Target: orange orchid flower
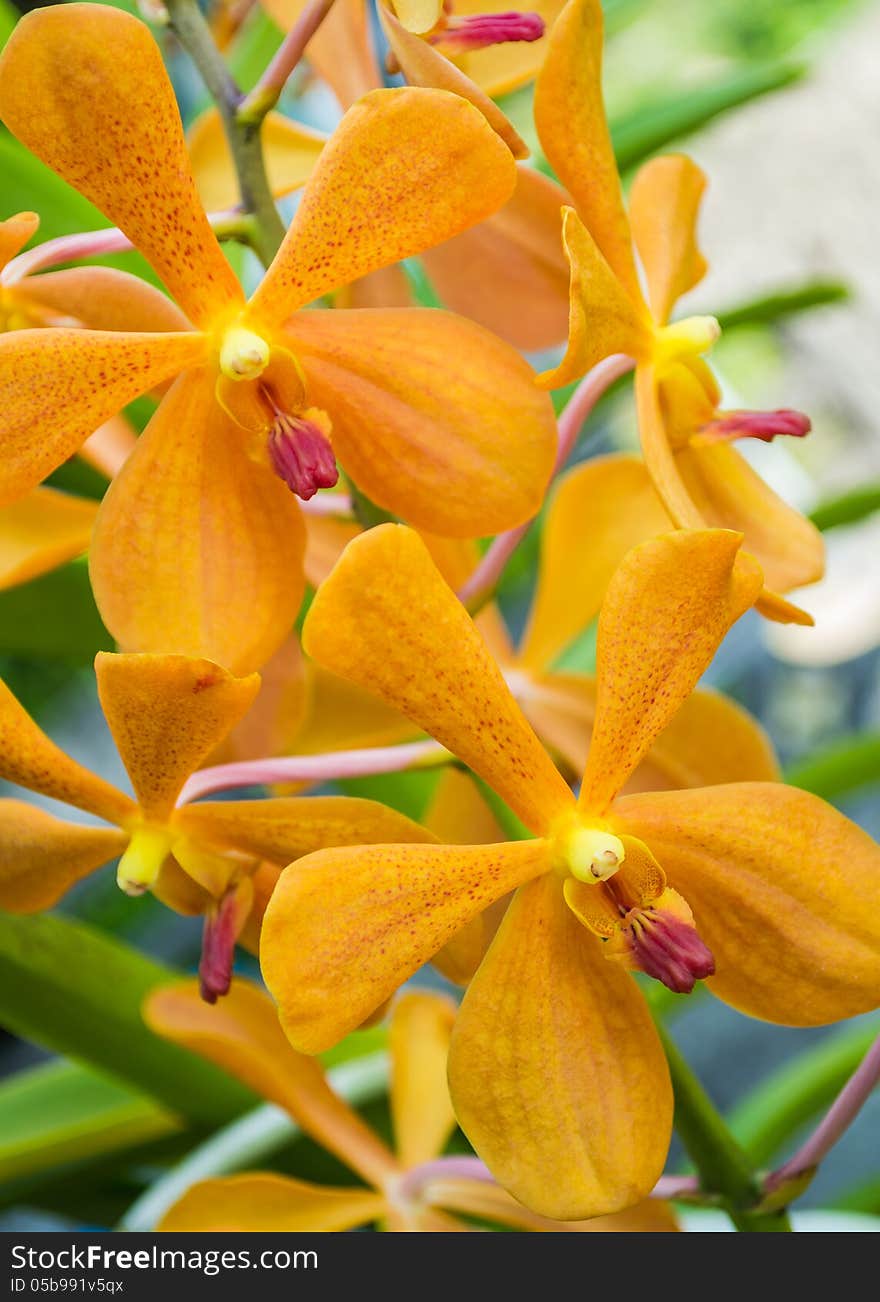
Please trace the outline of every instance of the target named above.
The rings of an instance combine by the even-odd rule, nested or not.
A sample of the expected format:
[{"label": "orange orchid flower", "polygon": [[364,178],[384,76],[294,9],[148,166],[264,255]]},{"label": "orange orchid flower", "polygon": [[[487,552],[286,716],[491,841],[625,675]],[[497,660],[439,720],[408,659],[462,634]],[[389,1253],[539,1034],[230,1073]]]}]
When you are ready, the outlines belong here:
[{"label": "orange orchid flower", "polygon": [[[568,319],[568,269],[559,238],[559,210],[569,198],[557,184],[539,172],[519,164],[514,195],[496,214],[421,254],[421,261],[441,302],[519,348],[533,351],[557,345],[565,339]],[[373,51],[363,0],[337,0],[308,47],[308,57],[345,109],[383,82]],[[389,11],[382,9],[383,21],[411,84],[448,90],[472,101],[519,159],[529,151],[489,96],[495,84],[486,93],[418,35],[408,32]],[[277,113],[268,114],[262,131],[269,181],[277,198],[301,188],[315,167],[325,136]],[[187,141],[201,198],[207,210],[225,211],[239,202],[238,186],[220,116],[213,108],[197,119]],[[359,280],[337,294],[337,303],[348,307],[402,307],[414,302],[408,279],[400,267],[392,265]],[[543,55],[544,40],[532,44],[502,45],[480,52],[481,56],[527,58],[521,69],[522,81],[535,75]],[[302,4],[276,0],[266,7],[281,27],[291,27],[302,11]],[[540,6],[549,25],[561,6],[559,0]]]},{"label": "orange orchid flower", "polygon": [[80,879],[121,854],[116,877],[122,890],[135,896],[151,889],[166,904],[185,914],[206,914],[202,982],[206,997],[217,998],[229,985],[234,944],[253,910],[260,914],[265,903],[250,882],[264,858],[277,864],[337,840],[433,839],[430,834],[395,811],[369,801],[339,797],[324,797],[205,803],[174,809],[184,782],[246,712],[257,693],[259,676],[236,678],[215,663],[174,655],[117,655],[100,652],[95,663],[100,703],[135,792],[134,800],[70,759],[47,737],[0,682],[0,777],[99,817],[113,827],[89,827],[60,820],[33,805],[13,799],[0,799],[0,908],[20,914],[48,909]]},{"label": "orange orchid flower", "polygon": [[154,990],[144,1005],[144,1018],[156,1033],[210,1060],[289,1113],[307,1135],[341,1160],[367,1187],[328,1188],[266,1171],[198,1182],[166,1213],[157,1228],[165,1232],[338,1232],[377,1222],[386,1230],[402,1232],[464,1232],[474,1228],[451,1213],[464,1213],[527,1231],[675,1232],[678,1227],[668,1207],[655,1200],[618,1217],[562,1225],[530,1212],[491,1180],[472,1177],[436,1162],[455,1126],[446,1077],[446,1063],[455,1010],[448,998],[425,992],[404,993],[394,1004],[390,1026],[390,1103],[395,1144],[393,1151],[332,1088],[318,1062],[294,1051],[284,1036],[271,1001],[259,988],[241,980],[220,1007],[206,1008],[191,981]]},{"label": "orange orchid flower", "polygon": [[[39,229],[39,215],[24,211],[0,222],[0,332],[54,326],[117,329],[124,320],[130,328],[146,330],[180,329],[186,322],[166,297],[133,276],[103,267],[74,269],[18,278],[12,276],[14,258]],[[97,511],[97,503],[49,488],[35,488],[19,500],[0,508],[0,590],[24,582],[50,571],[86,551]],[[116,417],[89,437],[81,450],[84,456],[110,477],[134,445],[134,435],[122,417]]]},{"label": "orange orchid flower", "polygon": [[[627,217],[603,106],[601,85],[602,15],[600,0],[570,0],[551,33],[547,57],[536,86],[535,121],[545,154],[575,203],[563,211],[563,238],[571,269],[569,342],[561,365],[543,378],[550,388],[575,380],[609,354],[625,353],[637,360],[636,387],[640,434],[646,470],[641,497],[655,489],[675,527],[701,528],[709,525],[742,531],[746,548],[760,560],[768,587],[757,604],[764,616],[783,622],[812,623],[810,617],[776,594],[820,579],[824,566],[823,540],[814,526],[776,496],[730,445],[730,440],[747,435],[767,439],[778,433],[806,434],[810,423],[797,413],[719,413],[717,384],[702,357],[720,333],[714,317],[695,317],[668,323],[675,302],[702,279],[708,266],[696,243],[696,221],[706,178],[690,159],[677,155],[651,159],[633,181]],[[648,301],[643,295],[635,258],[637,250],[645,276]],[[636,527],[630,539],[633,544],[648,535]]]},{"label": "orange orchid flower", "polygon": [[751,782],[619,797],[630,774],[693,688],[730,625],[752,604],[763,583],[757,563],[739,554],[740,536],[727,531],[680,531],[642,544],[627,555],[608,588],[599,621],[595,727],[579,796],[576,800],[525,720],[469,616],[437,573],[421,540],[402,526],[383,526],[354,541],[312,605],[304,630],[305,649],[334,672],[371,689],[440,741],[493,787],[537,839],[480,846],[378,846],[319,852],[284,870],[265,914],[261,944],[262,970],[292,1044],[304,1052],[319,1052],[342,1038],[477,915],[513,889],[517,892],[461,1006],[452,1043],[450,1078],[455,1114],[475,1149],[504,1187],[539,1214],[569,1219],[619,1210],[643,1198],[660,1175],[670,1135],[672,1103],[667,1067],[647,1006],[625,968],[641,970],[682,992],[703,976],[717,996],[752,1015],[787,1024],[815,1025],[862,1012],[876,1005],[880,988],[880,923],[872,906],[880,853],[870,838],[821,800],[777,782]]},{"label": "orange orchid flower", "polygon": [[306,497],[336,477],[335,456],[366,493],[383,507],[439,532],[471,537],[527,519],[541,500],[552,469],[556,435],[551,405],[521,357],[479,327],[451,315],[424,311],[357,313],[297,310],[329,291],[450,237],[500,207],[514,189],[515,169],[510,153],[471,105],[445,92],[409,89],[372,92],[347,114],[312,175],[289,232],[259,288],[247,303],[197,200],[174,95],[155,42],[143,23],[109,6],[70,4],[35,11],[19,22],[0,59],[0,115],[22,142],[100,207],[150,260],[195,329],[170,332],[21,331],[0,339],[2,413],[0,443],[6,501],[22,496],[80,444],[88,432],[140,392],[178,377],[100,508],[91,556],[93,586],[104,621],[124,649],[205,654],[240,673],[265,661],[290,629],[302,595],[303,524],[292,490]]}]

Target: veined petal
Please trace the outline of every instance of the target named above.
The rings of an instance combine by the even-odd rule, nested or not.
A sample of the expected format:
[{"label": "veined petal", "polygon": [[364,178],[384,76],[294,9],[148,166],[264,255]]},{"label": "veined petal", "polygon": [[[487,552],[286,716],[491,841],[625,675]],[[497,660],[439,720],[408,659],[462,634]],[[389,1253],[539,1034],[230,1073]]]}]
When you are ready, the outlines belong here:
[{"label": "veined petal", "polygon": [[332,421],[334,450],[345,469],[375,502],[419,527],[452,537],[478,537],[523,523],[539,509],[552,469],[557,441],[552,406],[538,388],[531,368],[513,349],[466,319],[430,309],[317,311],[300,313],[289,323],[287,334],[304,370],[311,402],[327,411]]},{"label": "veined petal", "polygon": [[876,902],[880,849],[862,830],[812,794],[776,783],[737,783],[698,790],[627,796],[614,805],[615,822],[647,842],[667,872],[670,884],[683,895],[693,910],[698,932],[715,957],[717,974],[706,982],[717,996],[750,1015],[785,1024],[806,1026],[828,1023],[875,1008],[880,1000],[880,924]]},{"label": "veined petal", "polygon": [[[503,840],[504,832],[469,774],[451,767],[442,772],[424,819],[426,826],[444,843],[468,845],[497,843]],[[449,980],[460,985],[466,985],[478,968],[494,936],[508,903],[508,897],[503,897],[470,921],[433,957],[432,964]]]},{"label": "veined petal", "polygon": [[761,588],[761,570],[747,557],[738,554],[742,536],[721,529],[670,533],[631,550],[610,583],[599,620],[597,656],[597,716],[579,800],[582,809],[602,814],[663,729],[668,725],[707,667],[730,627],[754,602]]},{"label": "veined petal", "polygon": [[340,563],[315,598],[304,625],[304,645],[308,653],[330,670],[371,690],[440,741],[489,782],[534,832],[544,833],[556,816],[571,808],[571,793],[525,720],[470,617],[439,574],[419,536],[401,526],[385,525],[367,532],[349,545]]},{"label": "veined petal", "polygon": [[628,221],[624,210],[620,182],[603,105],[602,78],[603,20],[600,0],[569,0],[552,29],[545,59],[536,84],[534,112],[539,137],[546,156],[563,185],[571,193],[580,216],[611,269],[635,305],[643,304],[634,261]]},{"label": "veined petal", "polygon": [[632,790],[656,791],[671,788],[702,787],[731,782],[756,781],[765,782],[779,780],[780,767],[769,738],[760,725],[743,707],[715,690],[698,689],[693,692],[657,739],[637,770]]},{"label": "veined petal", "polygon": [[398,18],[408,31],[422,35],[429,33],[436,25],[443,12],[442,0],[392,0],[392,7]]},{"label": "veined petal", "polygon": [[385,1196],[374,1191],[354,1188],[330,1188],[271,1173],[258,1173],[206,1180],[193,1185],[165,1214],[156,1228],[159,1232],[343,1232],[378,1219],[385,1209]]},{"label": "veined petal", "polygon": [[228,994],[215,1005],[207,1005],[200,997],[197,981],[188,980],[154,990],[148,997],[142,1010],[146,1022],[156,1033],[187,1048],[230,1072],[259,1094],[287,1110],[310,1135],[371,1183],[378,1183],[397,1167],[393,1155],[352,1109],[330,1088],[319,1062],[293,1050],[281,1030],[276,1011],[266,993],[249,982],[236,979]]},{"label": "veined petal", "polygon": [[[518,348],[528,351],[552,347],[567,338],[569,303],[569,270],[561,244],[561,209],[569,201],[566,193],[546,176],[520,164],[515,194],[499,211],[480,224],[423,254],[423,262],[435,290],[446,307],[483,325]],[[528,303],[528,311],[522,311],[522,303]]]},{"label": "veined petal", "polygon": [[[313,662],[308,662],[308,697],[306,711],[300,727],[295,733],[289,732],[286,739],[286,749],[297,754],[315,754],[372,746],[386,746],[413,739],[419,735],[418,729],[396,710],[388,707],[372,693],[329,672]],[[385,840],[397,839],[389,835]]]},{"label": "veined petal", "polygon": [[287,868],[279,880],[264,919],[260,954],[264,978],[279,1007],[279,1015],[291,1043],[308,1053],[326,1050],[358,1026],[475,915],[519,884],[549,868],[548,845],[540,840],[482,847],[418,846],[363,846],[342,850],[322,850]]},{"label": "veined petal", "polygon": [[691,159],[682,155],[668,155],[651,160],[641,168],[634,179],[629,198],[630,220],[634,241],[645,270],[649,302],[654,319],[661,325],[666,323],[677,300],[702,280],[708,266],[697,245],[696,230],[700,204],[706,185],[705,174]]},{"label": "veined petal", "polygon": [[3,470],[0,506],[19,498],[74,453],[94,430],[134,398],[198,361],[206,345],[197,333],[168,333],[164,334],[100,332],[78,329],[33,329],[0,334],[0,459]]},{"label": "veined petal", "polygon": [[40,222],[39,215],[34,212],[20,212],[0,222],[0,270],[1,272],[12,258],[17,255],[38,230]]},{"label": "veined petal", "polygon": [[823,536],[812,523],[782,500],[758,475],[735,448],[721,444],[683,449],[676,454],[676,465],[688,492],[708,525],[741,531],[744,537],[743,545],[761,564],[767,586],[782,593],[817,581],[823,576],[825,557]]},{"label": "veined petal", "polygon": [[129,798],[70,758],[54,744],[30,717],[5,685],[0,681],[0,778],[92,813],[112,823],[123,823],[135,812],[135,806]]},{"label": "veined petal", "polygon": [[505,1188],[534,1212],[556,1219],[573,1219],[619,1211],[646,1197],[662,1171],[671,1134],[672,1096],[664,1054],[642,995],[628,976],[603,959],[600,943],[581,927],[564,902],[559,879],[551,873],[519,890],[485,959],[466,994],[454,1028],[449,1067],[450,1087],[458,1120],[478,1154]]},{"label": "veined petal", "polygon": [[169,392],[105,497],[98,516],[90,560],[92,584],[104,622],[124,649],[205,656],[240,674],[259,666],[276,650],[292,627],[303,592],[302,563],[304,536],[301,513],[292,494],[270,470],[250,459],[242,446],[242,433],[214,402],[211,370],[187,372]]},{"label": "veined petal", "polygon": [[259,688],[259,675],[237,678],[212,661],[171,654],[101,654],[96,657],[95,668],[101,706],[140,805],[147,817],[161,822],[170,814],[185,779],[196,770],[250,708]]},{"label": "veined petal", "polygon": [[19,501],[0,509],[0,590],[26,581],[51,570],[85,551],[88,545],[97,509],[97,503],[48,488],[37,488]]},{"label": "veined petal", "polygon": [[[221,118],[216,108],[211,108],[199,116],[187,133],[188,149],[200,198],[205,209],[210,212],[223,212],[237,206],[241,201],[236,172]],[[310,175],[327,139],[326,135],[273,111],[262,121],[261,134],[268,179],[274,197],[280,198],[300,188]]]},{"label": "veined petal", "polygon": [[372,800],[337,796],[281,797],[261,800],[205,802],[184,807],[176,817],[176,825],[195,838],[217,845],[233,847],[283,865],[325,847],[359,845],[387,842],[422,842],[435,840],[430,832],[397,811]]},{"label": "veined petal", "polygon": [[450,92],[470,102],[481,114],[515,159],[523,159],[529,155],[529,148],[507,117],[490,96],[456,65],[420,37],[408,31],[383,2],[377,5],[378,15],[391,50],[409,85],[424,87],[433,87]]},{"label": "veined petal", "polygon": [[[481,50],[469,51],[456,58],[456,62],[463,72],[489,96],[495,97],[506,94],[534,78],[538,73],[546,57],[550,31],[564,5],[564,0],[528,0],[521,8],[542,17],[545,24],[545,35],[536,41],[526,42],[504,42]],[[454,7],[455,14],[460,17],[507,12],[511,9],[510,0],[456,0]]]},{"label": "veined petal", "polygon": [[129,838],[124,832],[108,829],[90,828],[62,821],[33,806],[17,800],[1,799],[0,804],[0,908],[11,913],[30,913],[50,908],[78,881],[122,852]]},{"label": "veined petal", "polygon": [[706,527],[707,522],[691,498],[683,480],[677,458],[673,451],[664,419],[654,367],[646,364],[637,366],[635,377],[635,390],[640,440],[646,467],[656,490],[674,525],[679,528],[701,529]]},{"label": "veined petal", "polygon": [[17,138],[106,214],[149,260],[187,316],[199,327],[243,300],[243,293],[213,234],[198,199],[187,156],[177,103],[157,45],[145,24],[122,11],[98,4],[75,4],[35,10],[18,23],[5,48],[0,65],[0,115]]},{"label": "veined petal", "polygon": [[366,274],[438,244],[488,216],[510,198],[516,179],[512,157],[478,111],[454,94],[411,88],[372,91],[351,108],[325,147],[308,182],[284,243],[249,305],[248,316],[253,322],[279,325],[297,308]]},{"label": "veined petal", "polygon": [[573,208],[563,208],[563,243],[570,269],[568,347],[558,367],[540,376],[546,388],[555,388],[581,377],[596,364],[612,354],[621,353],[638,358],[646,357],[651,346],[651,331],[644,308],[634,304],[591,235]]},{"label": "veined petal", "polygon": [[405,992],[394,1004],[390,1023],[389,1046],[391,1062],[390,1103],[396,1151],[402,1166],[407,1169],[437,1157],[442,1151],[456,1124],[449,1093],[446,1074],[448,1050],[456,1009],[451,1000],[442,995],[419,991]]},{"label": "veined petal", "polygon": [[633,456],[613,454],[587,461],[564,474],[553,494],[542,536],[538,577],[528,625],[517,660],[534,670],[545,669],[596,616],[613,573],[631,547],[669,530],[669,521],[642,462]]},{"label": "veined petal", "polygon": [[191,328],[187,319],[176,305],[163,293],[138,277],[109,267],[89,266],[71,268],[27,277],[13,288],[19,296],[63,316],[73,318],[91,330],[141,332],[185,332]]},{"label": "veined petal", "polygon": [[431,1181],[426,1188],[425,1197],[441,1206],[519,1230],[537,1232],[677,1232],[679,1227],[671,1210],[667,1204],[655,1199],[648,1199],[622,1212],[578,1221],[550,1219],[529,1210],[498,1185],[486,1181],[449,1177]]}]

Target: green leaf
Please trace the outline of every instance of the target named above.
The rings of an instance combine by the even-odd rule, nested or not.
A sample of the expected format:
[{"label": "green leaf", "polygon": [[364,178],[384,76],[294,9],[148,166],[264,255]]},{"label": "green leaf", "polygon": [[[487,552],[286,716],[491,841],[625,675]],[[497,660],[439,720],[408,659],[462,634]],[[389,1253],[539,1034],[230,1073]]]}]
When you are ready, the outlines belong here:
[{"label": "green leaf", "polygon": [[15,916],[0,913],[0,1024],[12,1033],[109,1074],[112,1078],[147,1094],[167,1108],[200,1124],[223,1124],[255,1104],[255,1096],[209,1064],[154,1035],[141,1020],[140,1006],[149,991],[179,975],[126,945],[80,923],[52,915]]},{"label": "green leaf", "polygon": [[811,792],[826,800],[833,801],[842,795],[880,780],[880,731],[848,737],[826,748],[819,754],[788,768],[784,777],[789,784]]},{"label": "green leaf", "polygon": [[847,493],[822,503],[810,514],[810,518],[817,528],[823,531],[842,525],[856,523],[880,510],[880,483],[875,483],[854,489]]},{"label": "green leaf", "polygon": [[4,46],[18,19],[19,13],[9,0],[0,0],[0,50]]},{"label": "green leaf", "polygon": [[58,1060],[23,1071],[0,1084],[0,1181],[6,1182],[45,1169],[73,1163],[136,1145],[179,1130],[180,1123],[171,1113],[143,1095],[132,1093],[112,1080],[71,1062]]},{"label": "green leaf", "polygon": [[612,137],[618,164],[622,170],[632,168],[656,151],[697,130],[716,117],[733,108],[793,83],[804,75],[803,65],[774,64],[739,70],[725,79],[719,79],[704,86],[651,103],[618,118],[612,125]]},{"label": "green leaf", "polygon": [[831,1103],[857,1067],[874,1040],[879,1026],[875,1022],[869,1025],[861,1024],[845,1032],[832,1035],[817,1046],[797,1055],[772,1075],[766,1078],[739,1103],[729,1117],[729,1127],[757,1165],[765,1165],[778,1153],[787,1141]]},{"label": "green leaf", "polygon": [[249,15],[232,44],[227,57],[227,62],[232,76],[243,92],[252,89],[280,46],[284,34],[264,11],[257,6]]},{"label": "green leaf", "polygon": [[86,560],[77,560],[35,580],[0,593],[0,653],[31,656],[82,664],[91,663],[98,650],[112,650],[114,645],[100,618],[91,591]]},{"label": "green leaf", "polygon": [[716,314],[722,330],[727,332],[738,327],[760,324],[775,324],[794,315],[822,306],[848,301],[851,296],[849,288],[841,282],[825,281],[813,281],[794,288],[782,289],[768,295],[753,299]]}]

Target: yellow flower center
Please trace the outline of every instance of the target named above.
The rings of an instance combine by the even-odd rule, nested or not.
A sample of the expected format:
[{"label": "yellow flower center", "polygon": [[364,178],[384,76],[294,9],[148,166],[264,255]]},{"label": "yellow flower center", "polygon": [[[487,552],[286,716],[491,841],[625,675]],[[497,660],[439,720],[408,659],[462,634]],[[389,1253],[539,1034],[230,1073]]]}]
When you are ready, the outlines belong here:
[{"label": "yellow flower center", "polygon": [[584,824],[578,818],[569,823],[554,837],[556,862],[565,870],[578,880],[587,884],[595,885],[613,876],[625,860],[625,848],[620,838],[605,829]]},{"label": "yellow flower center", "polygon": [[120,860],[117,871],[117,884],[127,894],[133,896],[141,895],[153,886],[161,868],[170,851],[175,835],[166,825],[142,823],[134,828],[129,845]]},{"label": "yellow flower center", "polygon": [[220,346],[219,359],[220,369],[224,376],[233,381],[254,380],[261,375],[269,363],[271,350],[269,344],[259,335],[247,328],[234,324],[224,332]]},{"label": "yellow flower center", "polygon": [[721,330],[716,318],[709,316],[694,316],[658,329],[655,336],[654,349],[654,363],[659,373],[667,370],[676,363],[700,356],[708,351],[720,336]]}]

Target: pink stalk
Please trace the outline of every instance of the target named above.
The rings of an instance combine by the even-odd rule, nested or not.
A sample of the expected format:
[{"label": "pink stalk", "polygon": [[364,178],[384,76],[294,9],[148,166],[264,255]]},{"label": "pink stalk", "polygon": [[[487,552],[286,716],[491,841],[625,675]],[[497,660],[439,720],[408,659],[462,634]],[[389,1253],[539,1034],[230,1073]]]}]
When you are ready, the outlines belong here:
[{"label": "pink stalk", "polygon": [[430,767],[448,762],[452,758],[444,746],[430,740],[392,746],[333,752],[322,755],[278,757],[220,765],[204,769],[192,775],[185,784],[178,800],[178,807],[211,793],[243,786],[306,782],[317,783],[341,779],[403,771],[413,768]]},{"label": "pink stalk", "polygon": [[[497,1183],[489,1170],[479,1158],[470,1156],[453,1156],[427,1161],[407,1171],[400,1180],[399,1191],[404,1198],[418,1198],[429,1185],[438,1180],[451,1179],[464,1179],[492,1184]],[[694,1176],[663,1175],[650,1194],[652,1198],[665,1200],[691,1197],[699,1192],[699,1181]]]},{"label": "pink stalk", "polygon": [[[574,447],[582,427],[600,399],[614,382],[634,368],[635,361],[624,354],[615,354],[598,363],[584,378],[574,392],[559,419],[558,426],[559,443],[553,474],[554,479],[564,467]],[[534,521],[534,518],[525,524],[496,536],[477,566],[457,594],[463,603],[472,608],[480,606],[495,590],[510,558]]]},{"label": "pink stalk", "polygon": [[[129,239],[117,227],[66,235],[46,241],[12,259],[0,275],[0,282],[7,286],[17,283],[30,274],[63,263],[129,251],[134,247]],[[241,215],[236,209],[208,215],[212,227],[220,227]]]},{"label": "pink stalk", "polygon": [[290,76],[301,60],[308,44],[330,11],[334,0],[310,0],[285,38],[253,90],[242,100],[236,116],[240,122],[260,121],[279,99]]},{"label": "pink stalk", "polygon": [[691,1176],[662,1175],[649,1196],[653,1199],[664,1200],[673,1200],[679,1198],[688,1198],[699,1193],[700,1187],[698,1178]]},{"label": "pink stalk", "polygon": [[819,1165],[851,1125],[876,1086],[880,1083],[880,1035],[878,1035],[862,1062],[844,1087],[815,1131],[791,1158],[769,1176],[765,1182],[765,1190],[771,1192],[786,1182],[808,1173]]}]

